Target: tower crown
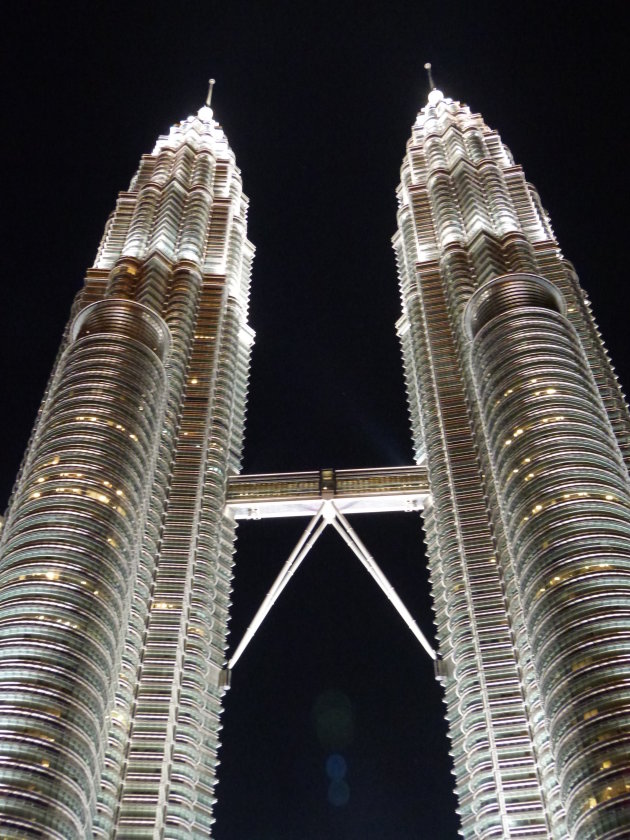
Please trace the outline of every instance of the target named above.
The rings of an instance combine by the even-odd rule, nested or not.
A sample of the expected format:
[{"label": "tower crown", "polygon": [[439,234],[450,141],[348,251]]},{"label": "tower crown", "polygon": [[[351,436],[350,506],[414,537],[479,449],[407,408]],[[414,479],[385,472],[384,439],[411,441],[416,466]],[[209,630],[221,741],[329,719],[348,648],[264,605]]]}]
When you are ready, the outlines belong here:
[{"label": "tower crown", "polygon": [[185,119],[172,125],[167,134],[159,137],[152,153],[156,154],[164,148],[178,146],[188,142],[196,152],[205,149],[210,151],[220,147],[224,150],[229,150],[229,144],[222,128],[215,119],[213,109],[205,103],[196,113],[189,116]]}]

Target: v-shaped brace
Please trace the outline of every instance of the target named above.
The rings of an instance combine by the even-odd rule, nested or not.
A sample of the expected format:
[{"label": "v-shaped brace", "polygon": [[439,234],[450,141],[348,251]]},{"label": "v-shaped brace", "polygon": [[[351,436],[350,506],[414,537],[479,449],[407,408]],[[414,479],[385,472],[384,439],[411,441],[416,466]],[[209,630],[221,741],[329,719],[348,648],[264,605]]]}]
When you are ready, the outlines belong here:
[{"label": "v-shaped brace", "polygon": [[433,660],[437,660],[437,655],[390,583],[344,515],[339,511],[333,500],[324,500],[316,513],[310,521],[295,547],[275,580],[227,665],[228,670],[232,670],[281,593],[327,525],[331,525],[340,535],[377,583],[415,637]]}]

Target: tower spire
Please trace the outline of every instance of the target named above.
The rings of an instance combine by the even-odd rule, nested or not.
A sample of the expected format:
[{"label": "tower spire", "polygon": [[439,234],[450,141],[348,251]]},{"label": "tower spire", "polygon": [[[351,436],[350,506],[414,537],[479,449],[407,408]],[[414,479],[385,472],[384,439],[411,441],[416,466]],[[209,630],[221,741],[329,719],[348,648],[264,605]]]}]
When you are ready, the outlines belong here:
[{"label": "tower spire", "polygon": [[432,73],[432,65],[429,61],[424,64],[424,68],[427,72],[430,89],[432,91],[436,89],[433,78]]},{"label": "tower spire", "polygon": [[210,107],[211,103],[212,96],[214,84],[215,84],[215,79],[211,78],[210,80],[209,78],[209,85],[208,92],[205,103],[206,107]]}]

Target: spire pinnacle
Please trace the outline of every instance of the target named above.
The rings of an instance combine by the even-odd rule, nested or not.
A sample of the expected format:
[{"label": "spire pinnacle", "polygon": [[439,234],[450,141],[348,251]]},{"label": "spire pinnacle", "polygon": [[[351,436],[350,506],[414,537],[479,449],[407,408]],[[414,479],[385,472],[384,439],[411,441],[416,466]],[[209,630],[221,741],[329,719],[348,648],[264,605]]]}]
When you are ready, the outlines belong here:
[{"label": "spire pinnacle", "polygon": [[206,107],[210,107],[211,103],[212,96],[214,84],[215,84],[215,80],[211,78],[210,80],[209,78],[209,87],[208,92],[205,103]]},{"label": "spire pinnacle", "polygon": [[428,62],[423,65],[427,72],[430,89],[428,96],[428,102],[430,106],[435,106],[444,99],[442,91],[436,88],[432,74],[432,64]]}]

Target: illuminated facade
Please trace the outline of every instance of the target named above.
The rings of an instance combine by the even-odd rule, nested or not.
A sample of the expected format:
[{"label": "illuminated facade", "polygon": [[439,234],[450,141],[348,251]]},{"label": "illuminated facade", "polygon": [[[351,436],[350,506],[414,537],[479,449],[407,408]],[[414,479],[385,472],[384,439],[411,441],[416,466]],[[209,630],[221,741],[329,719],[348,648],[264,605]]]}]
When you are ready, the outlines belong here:
[{"label": "illuminated facade", "polygon": [[208,837],[210,831],[230,592],[234,520],[224,507],[228,473],[239,469],[249,354],[253,335],[246,322],[252,247],[246,237],[247,202],[232,152],[208,105],[160,138],[152,154],[144,156],[128,191],[121,193],[74,309],[7,512],[0,564],[0,836],[21,838]]},{"label": "illuminated facade", "polygon": [[403,165],[395,244],[404,310],[399,322],[417,461],[427,465],[431,495],[424,519],[462,831],[465,838],[573,838],[599,840],[627,837],[630,829],[630,498],[629,486],[630,426],[626,405],[572,266],[562,256],[538,197],[498,136],[467,108],[434,89],[415,123]]},{"label": "illuminated facade", "polygon": [[559,250],[538,196],[497,135],[466,107],[433,90],[413,129],[402,171],[396,248],[404,309],[397,328],[402,342],[417,466],[238,477],[252,332],[246,322],[252,247],[246,236],[247,203],[233,154],[208,104],[161,138],[117,203],[73,310],[0,533],[0,836],[60,840],[87,838],[209,838],[222,700],[226,678],[226,641],[235,521],[273,516],[308,516],[311,520],[229,663],[231,667],[324,527],[332,526],[370,573],[431,657],[437,656],[344,515],[423,509],[440,650],[437,671],[445,689],[463,837],[469,840],[609,840],[628,836],[630,813],[630,417],[576,275]]}]

